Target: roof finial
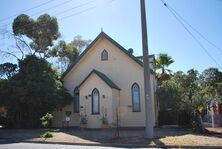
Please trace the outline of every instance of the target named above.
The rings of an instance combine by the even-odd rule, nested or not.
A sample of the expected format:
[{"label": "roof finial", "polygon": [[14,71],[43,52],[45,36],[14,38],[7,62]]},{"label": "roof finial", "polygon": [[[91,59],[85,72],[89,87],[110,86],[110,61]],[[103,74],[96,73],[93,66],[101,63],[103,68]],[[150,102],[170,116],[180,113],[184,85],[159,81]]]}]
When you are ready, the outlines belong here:
[{"label": "roof finial", "polygon": [[103,27],[101,27],[101,32],[103,32]]}]

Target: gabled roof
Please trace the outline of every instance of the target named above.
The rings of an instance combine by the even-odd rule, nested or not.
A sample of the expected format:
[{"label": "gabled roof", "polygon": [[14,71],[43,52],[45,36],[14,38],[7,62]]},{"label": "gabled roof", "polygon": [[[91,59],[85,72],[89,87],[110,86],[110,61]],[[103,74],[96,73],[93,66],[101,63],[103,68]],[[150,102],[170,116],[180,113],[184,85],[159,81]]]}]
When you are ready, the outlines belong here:
[{"label": "gabled roof", "polygon": [[85,81],[94,73],[98,76],[109,86],[111,86],[109,87],[115,89],[120,90],[120,88],[110,79],[104,74],[101,72],[97,70],[93,69],[87,76],[80,84],[79,87],[83,84],[84,84]]},{"label": "gabled roof", "polygon": [[[62,75],[62,78],[64,78],[71,70],[81,59],[90,49],[99,39],[103,37],[110,41],[112,43],[116,46],[123,52],[127,55],[137,63],[141,66],[143,66],[143,62],[140,61],[140,60],[130,53],[117,42],[105,33],[102,31],[91,43],[80,55],[67,69]],[[155,57],[152,55],[150,56],[148,57]]]}]

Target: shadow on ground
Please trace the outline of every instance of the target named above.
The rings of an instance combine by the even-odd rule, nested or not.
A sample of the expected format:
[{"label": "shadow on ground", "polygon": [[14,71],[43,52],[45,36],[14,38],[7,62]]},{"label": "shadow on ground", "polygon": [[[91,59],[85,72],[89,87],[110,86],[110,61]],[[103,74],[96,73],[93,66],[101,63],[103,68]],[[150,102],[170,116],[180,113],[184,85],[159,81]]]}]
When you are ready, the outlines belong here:
[{"label": "shadow on ground", "polygon": [[[167,127],[163,128],[155,128],[155,138],[151,140],[144,139],[144,129],[136,129],[128,128],[120,129],[119,137],[117,137],[117,131],[114,129],[87,129],[81,130],[78,128],[53,129],[52,131],[55,132],[55,137],[51,139],[44,140],[39,137],[44,133],[44,129],[27,129],[5,130],[0,130],[0,140],[5,140],[0,142],[0,144],[12,143],[21,142],[27,142],[25,141],[36,143],[49,143],[66,144],[83,145],[96,146],[94,145],[102,146],[125,147],[160,147],[164,148],[169,147],[179,147],[181,146],[175,145],[166,145],[161,139],[168,137],[182,136],[193,133],[189,130],[182,129],[178,127]],[[205,147],[210,148],[222,148],[217,146],[199,146],[201,145],[191,146],[187,145],[182,147],[189,148],[201,148]],[[222,137],[222,134],[208,134],[211,136]]]}]

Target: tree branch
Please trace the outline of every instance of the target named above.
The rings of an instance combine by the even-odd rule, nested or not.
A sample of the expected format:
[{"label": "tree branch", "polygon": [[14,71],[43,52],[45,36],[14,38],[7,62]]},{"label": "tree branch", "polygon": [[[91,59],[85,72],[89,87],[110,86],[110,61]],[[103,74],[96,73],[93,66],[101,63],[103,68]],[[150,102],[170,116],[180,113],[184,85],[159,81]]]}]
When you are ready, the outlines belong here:
[{"label": "tree branch", "polygon": [[14,54],[7,51],[0,50],[0,53],[4,53],[8,55],[10,55],[14,57],[18,60],[22,60],[19,58]]},{"label": "tree branch", "polygon": [[24,53],[20,46],[19,45],[19,44],[16,37],[14,36],[15,41],[16,45],[16,46],[22,54],[22,58],[21,59],[25,58],[24,57]]}]

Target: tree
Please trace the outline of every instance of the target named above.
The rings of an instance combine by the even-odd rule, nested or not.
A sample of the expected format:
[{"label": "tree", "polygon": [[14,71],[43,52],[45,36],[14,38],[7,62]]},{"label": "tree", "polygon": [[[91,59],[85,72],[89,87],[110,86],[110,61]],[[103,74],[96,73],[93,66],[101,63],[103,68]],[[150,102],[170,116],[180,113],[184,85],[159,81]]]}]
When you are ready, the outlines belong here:
[{"label": "tree", "polygon": [[174,61],[171,57],[166,54],[160,53],[156,60],[156,68],[161,70],[161,73],[158,73],[157,71],[156,77],[157,75],[158,84],[161,85],[163,81],[165,81],[169,79],[170,77],[170,75],[172,71],[169,69],[167,69],[168,66],[174,62]]},{"label": "tree", "polygon": [[220,71],[216,68],[209,68],[205,70],[204,70],[202,74],[201,75],[202,85],[203,89],[205,92],[205,96],[207,96],[207,97],[212,99],[212,98],[216,99],[217,98],[222,102],[222,72]]},{"label": "tree", "polygon": [[91,43],[91,40],[87,40],[81,39],[83,38],[79,35],[77,35],[77,37],[76,35],[71,43],[79,52],[80,54],[82,51],[83,50]]},{"label": "tree", "polygon": [[83,49],[87,47],[91,41],[92,40],[83,40],[81,36],[80,35],[76,35],[78,36],[75,36],[72,42],[68,43],[62,40],[59,41],[57,45],[56,45],[51,49],[48,52],[48,56],[56,57],[57,58],[57,62],[61,65],[60,67],[62,72],[64,72],[66,70],[70,63],[73,63],[79,55]]},{"label": "tree", "polygon": [[157,97],[159,98],[160,104],[160,109],[163,110],[172,109],[176,111],[184,111],[189,118],[188,121],[183,124],[188,124],[194,128],[194,130],[202,133],[207,132],[202,123],[201,116],[201,115],[206,108],[207,108],[206,104],[209,99],[212,99],[212,92],[213,91],[209,92],[209,88],[213,88],[218,81],[220,77],[219,78],[220,74],[218,71],[210,69],[206,70],[200,76],[197,70],[192,69],[184,73],[180,71],[175,73],[174,73],[172,77],[168,80],[164,81],[160,86],[157,93]]},{"label": "tree", "polygon": [[194,106],[193,104],[193,100],[195,100],[194,96],[198,91],[199,87],[198,89],[198,79],[199,81],[198,75],[198,71],[193,69],[190,70],[186,72],[188,73],[183,77],[183,79],[182,77],[180,82],[178,82],[180,86],[181,93],[183,97],[184,100],[183,100],[187,105],[188,107],[192,106],[190,107]]},{"label": "tree", "polygon": [[184,110],[192,112],[192,108],[195,107],[193,101],[197,100],[196,99],[196,94],[197,94],[199,90],[198,79],[199,81],[198,75],[198,71],[191,69],[186,74],[180,71],[175,73],[170,79],[163,82],[162,83],[159,88],[158,91],[157,96],[159,97],[160,103],[160,108],[161,106],[163,110],[165,110],[169,108],[176,110]]},{"label": "tree", "polygon": [[0,84],[0,95],[1,99],[0,103],[7,108],[7,116],[8,120],[12,127],[38,127],[41,125],[40,118],[41,116],[50,111],[53,111],[64,106],[66,104],[70,103],[72,99],[71,95],[69,95],[67,91],[62,87],[62,83],[56,70],[52,69],[51,65],[44,59],[31,55],[29,55],[23,60],[19,62],[19,70],[17,74],[16,74],[8,80],[5,81]]},{"label": "tree", "polygon": [[159,98],[160,111],[165,111],[169,110],[176,111],[180,110],[181,102],[181,97],[180,93],[178,89],[178,86],[174,80],[166,80],[168,81],[164,81],[157,90],[157,93],[156,93],[158,100]]},{"label": "tree", "polygon": [[167,55],[169,54],[161,53],[160,52],[159,57],[158,56],[156,60],[157,66],[156,64],[157,69],[161,69],[162,73],[161,71],[161,74],[165,74],[167,72],[165,71],[170,72],[172,71],[170,69],[166,69],[169,65],[173,63],[175,61],[172,59],[173,58]]},{"label": "tree", "polygon": [[58,58],[58,62],[61,64],[61,68],[60,66],[62,72],[66,71],[65,70],[72,61],[73,63],[78,56],[79,56],[79,52],[71,43],[67,44],[65,41],[61,40],[61,41],[50,50],[49,50],[48,54],[49,56]]},{"label": "tree", "polygon": [[13,24],[13,33],[17,36],[24,36],[28,37],[31,41],[30,46],[34,51],[33,55],[34,54],[37,52],[46,54],[44,53],[49,49],[47,48],[53,45],[53,41],[57,39],[60,35],[57,20],[55,17],[51,17],[50,15],[46,14],[44,14],[38,17],[36,21],[29,16],[25,14],[21,14],[14,19]]},{"label": "tree", "polygon": [[8,63],[3,63],[5,64],[0,64],[0,77],[5,78],[10,78],[16,73],[17,69],[17,65],[16,64]]}]

